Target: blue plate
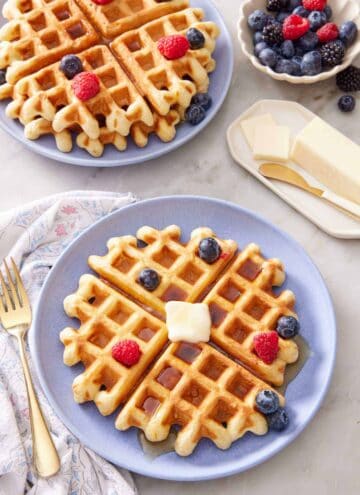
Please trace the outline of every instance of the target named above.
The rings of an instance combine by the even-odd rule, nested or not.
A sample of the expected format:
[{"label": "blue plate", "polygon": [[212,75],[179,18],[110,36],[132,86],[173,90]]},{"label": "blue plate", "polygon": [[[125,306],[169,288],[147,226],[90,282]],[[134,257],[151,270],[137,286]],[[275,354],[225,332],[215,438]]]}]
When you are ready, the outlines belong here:
[{"label": "blue plate", "polygon": [[[336,326],[332,304],[323,279],[311,260],[298,243],[276,227],[255,214],[231,203],[202,197],[174,196],[143,201],[124,208],[99,221],[72,243],[52,269],[43,288],[30,338],[31,350],[43,388],[54,409],[65,424],[84,444],[115,464],[147,476],[182,481],[206,480],[241,472],[268,459],[292,442],[311,420],[318,409],[328,388],[334,364],[336,344]],[[63,312],[62,303],[65,296],[75,291],[80,275],[88,271],[87,257],[92,254],[105,254],[107,240],[113,236],[134,234],[143,224],[161,228],[174,223],[182,227],[184,239],[188,238],[191,230],[199,226],[210,226],[220,237],[236,239],[240,248],[250,242],[256,242],[261,246],[266,257],[278,257],[285,263],[287,275],[285,288],[290,288],[295,292],[297,300],[296,308],[302,325],[302,334],[308,342],[312,353],[298,377],[289,385],[286,395],[291,422],[287,430],[281,434],[271,433],[261,437],[248,434],[236,442],[226,451],[218,450],[209,440],[202,440],[194,453],[185,459],[173,453],[165,454],[153,460],[144,455],[137,438],[137,431],[133,429],[126,432],[118,432],[114,426],[115,415],[103,418],[92,403],[79,405],[74,402],[71,388],[72,380],[83,370],[81,365],[70,368],[63,364],[63,346],[59,340],[59,332],[73,322]]]},{"label": "blue plate", "polygon": [[[73,150],[69,153],[63,153],[57,150],[53,136],[44,136],[35,141],[27,140],[24,136],[24,128],[20,123],[7,117],[5,111],[8,101],[0,101],[0,125],[6,132],[20,141],[31,150],[54,160],[75,165],[98,167],[111,167],[137,164],[164,155],[188,142],[203,130],[215,116],[222,104],[227,94],[231,81],[233,69],[233,50],[231,38],[223,19],[211,0],[191,0],[191,6],[204,8],[206,21],[213,21],[219,26],[221,33],[218,39],[214,57],[217,63],[217,68],[210,76],[210,84],[209,93],[213,100],[213,104],[206,117],[197,127],[186,123],[178,125],[175,139],[168,143],[163,143],[155,136],[151,136],[148,145],[144,148],[137,148],[129,138],[127,151],[120,152],[110,145],[106,146],[103,156],[99,158],[94,158],[85,151],[79,148],[74,144]],[[0,6],[4,1],[0,0]]]}]

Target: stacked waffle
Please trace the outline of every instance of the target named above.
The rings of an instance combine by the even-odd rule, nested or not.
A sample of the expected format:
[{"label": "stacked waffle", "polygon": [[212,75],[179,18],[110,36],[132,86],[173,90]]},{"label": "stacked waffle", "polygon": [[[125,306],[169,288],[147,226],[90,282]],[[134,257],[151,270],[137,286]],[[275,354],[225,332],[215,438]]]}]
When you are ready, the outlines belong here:
[{"label": "stacked waffle", "polygon": [[[188,8],[188,0],[172,0],[165,2],[150,0],[113,0],[105,5],[98,5],[90,0],[9,0],[4,5],[3,14],[9,21],[0,30],[0,69],[6,70],[6,83],[0,86],[0,99],[12,99],[6,110],[8,116],[21,122],[25,127],[25,136],[29,139],[36,139],[45,134],[52,134],[60,151],[70,152],[75,134],[77,145],[95,156],[101,156],[107,143],[111,143],[120,151],[126,149],[129,135],[138,147],[146,146],[150,134],[155,134],[164,142],[172,140],[176,133],[176,126],[183,118],[193,96],[207,91],[209,84],[208,74],[216,67],[212,56],[219,31],[215,23],[203,21],[204,14],[201,9]],[[71,82],[60,68],[61,58],[75,53],[82,63],[83,71],[93,72],[99,78],[100,90],[96,95],[84,102],[75,95]],[[160,37],[175,35],[185,35],[191,27],[202,33],[204,41],[202,48],[189,50],[177,60],[169,60],[159,52],[157,43]]]},{"label": "stacked waffle", "polygon": [[[136,237],[126,236],[111,239],[108,243],[108,253],[103,256],[90,256],[89,265],[101,278],[86,274],[81,278],[77,292],[65,299],[65,313],[80,320],[80,329],[67,328],[62,331],[60,337],[65,346],[64,361],[69,367],[81,361],[86,370],[74,379],[73,390],[76,402],[94,401],[101,414],[110,414],[123,404],[115,425],[121,431],[133,426],[143,429],[150,441],[160,441],[166,439],[173,424],[181,427],[175,446],[178,455],[190,455],[202,437],[211,438],[219,448],[225,449],[248,431],[261,435],[267,432],[267,419],[256,409],[255,400],[259,391],[270,390],[277,394],[271,386],[283,384],[286,366],[298,359],[298,348],[294,341],[280,338],[278,355],[271,365],[264,363],[254,351],[254,336],[272,332],[278,319],[283,316],[297,317],[294,311],[295,298],[292,292],[287,290],[278,295],[274,294],[273,287],[282,285],[285,277],[283,266],[278,259],[265,260],[258,246],[251,244],[239,253],[235,241],[219,239],[209,228],[199,228],[193,231],[187,244],[181,241],[181,232],[178,226],[170,226],[161,231],[148,227],[140,228]],[[202,301],[208,305],[212,322],[211,341],[207,343],[168,343],[168,332],[164,323],[166,302],[173,300],[192,302]],[[130,367],[123,366],[111,356],[114,344],[128,338],[137,343],[141,352],[138,362]],[[199,256],[199,243],[208,238],[216,239],[222,253],[214,263],[208,263]],[[139,282],[139,275],[146,267],[159,273],[159,284],[152,290],[147,289]],[[284,405],[284,398],[278,394],[280,404]]]}]

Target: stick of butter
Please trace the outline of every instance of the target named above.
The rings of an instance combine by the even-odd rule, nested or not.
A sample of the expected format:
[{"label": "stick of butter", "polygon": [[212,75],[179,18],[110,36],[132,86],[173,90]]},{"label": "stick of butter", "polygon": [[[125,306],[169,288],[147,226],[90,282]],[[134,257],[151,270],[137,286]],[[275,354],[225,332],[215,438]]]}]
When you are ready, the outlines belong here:
[{"label": "stick of butter", "polygon": [[360,147],[344,135],[321,119],[316,117],[302,130],[296,138],[291,153],[292,160],[328,187],[338,194],[348,199],[360,204]]},{"label": "stick of butter", "polygon": [[254,117],[244,120],[240,122],[240,126],[250,148],[253,149],[254,143],[254,138],[255,130],[260,124],[277,125],[271,114],[265,114],[258,116]]},{"label": "stick of butter", "polygon": [[254,158],[258,160],[270,160],[279,162],[285,162],[289,159],[290,145],[290,130],[285,126],[280,126],[272,124],[266,124],[262,123],[255,128],[253,152]]}]

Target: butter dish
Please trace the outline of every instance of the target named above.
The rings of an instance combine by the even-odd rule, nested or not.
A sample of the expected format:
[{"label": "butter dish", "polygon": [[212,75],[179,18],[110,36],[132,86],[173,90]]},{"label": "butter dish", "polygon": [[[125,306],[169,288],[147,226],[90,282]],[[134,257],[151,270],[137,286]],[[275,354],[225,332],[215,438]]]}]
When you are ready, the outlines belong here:
[{"label": "butter dish", "polygon": [[[360,239],[360,221],[352,218],[334,207],[329,203],[322,200],[288,184],[270,180],[262,176],[259,171],[259,167],[263,162],[254,159],[252,151],[242,132],[241,121],[270,114],[278,125],[289,127],[292,140],[317,116],[305,107],[295,102],[279,100],[262,100],[257,102],[236,119],[229,127],[227,133],[228,146],[234,160],[295,209],[328,234],[334,237],[348,239]],[[330,190],[293,162],[289,161],[287,165],[300,173],[312,186],[321,188],[326,191]]]}]

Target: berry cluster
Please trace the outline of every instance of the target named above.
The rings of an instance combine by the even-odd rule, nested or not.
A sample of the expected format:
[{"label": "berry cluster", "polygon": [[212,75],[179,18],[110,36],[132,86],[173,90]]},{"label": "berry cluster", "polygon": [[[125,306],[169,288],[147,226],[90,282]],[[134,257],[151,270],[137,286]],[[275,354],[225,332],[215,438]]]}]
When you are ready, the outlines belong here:
[{"label": "berry cluster", "polygon": [[[343,71],[337,74],[336,81],[338,88],[342,91],[346,93],[351,93],[355,92],[360,91],[360,68],[354,66],[350,66]],[[339,98],[338,102],[338,106],[341,111],[346,113],[351,112],[355,109],[356,101],[353,95],[345,94]]]},{"label": "berry cluster", "polygon": [[267,12],[263,10],[255,10],[248,18],[248,25],[253,32],[254,52],[262,64],[269,67],[279,73],[284,73],[295,76],[314,76],[327,69],[341,64],[344,59],[346,50],[355,40],[358,34],[357,25],[352,21],[348,21],[339,26],[332,22],[332,10],[325,0],[266,0]]}]

